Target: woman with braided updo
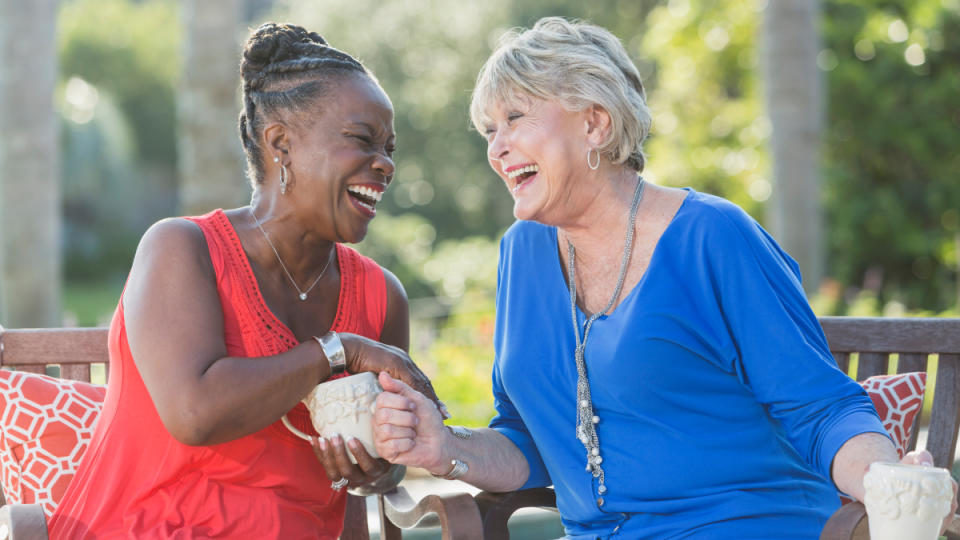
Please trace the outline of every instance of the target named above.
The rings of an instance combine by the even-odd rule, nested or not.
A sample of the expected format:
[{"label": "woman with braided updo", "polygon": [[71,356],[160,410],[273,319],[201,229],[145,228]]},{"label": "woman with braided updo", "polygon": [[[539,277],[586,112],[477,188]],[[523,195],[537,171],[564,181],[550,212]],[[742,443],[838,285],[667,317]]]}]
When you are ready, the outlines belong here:
[{"label": "woman with braided updo", "polygon": [[[435,399],[430,383],[408,357],[408,301],[396,277],[343,244],[363,240],[377,203],[394,176],[393,108],[372,74],[350,55],[329,46],[320,36],[293,25],[264,24],[249,36],[242,58],[243,104],[239,125],[253,192],[250,206],[157,222],[142,238],[109,332],[110,369],[107,396],[91,444],[49,527],[51,538],[337,538],[342,529],[346,486],[361,488],[391,478],[387,462],[373,459],[356,440],[317,439],[301,400],[319,383],[342,372],[388,372]],[[295,427],[314,436],[309,444],[293,435],[280,421],[284,414]],[[347,446],[359,464],[349,463]]]}]

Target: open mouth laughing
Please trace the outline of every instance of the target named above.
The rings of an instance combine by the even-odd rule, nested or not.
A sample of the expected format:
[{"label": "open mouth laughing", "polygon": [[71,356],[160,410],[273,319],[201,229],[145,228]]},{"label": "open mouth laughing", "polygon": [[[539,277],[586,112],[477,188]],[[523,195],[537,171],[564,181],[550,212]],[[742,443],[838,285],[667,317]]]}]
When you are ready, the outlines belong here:
[{"label": "open mouth laughing", "polygon": [[539,168],[537,164],[531,163],[521,165],[508,167],[504,172],[511,181],[515,182],[514,187],[510,190],[514,193],[516,193],[538,174]]},{"label": "open mouth laughing", "polygon": [[358,185],[351,185],[347,187],[348,194],[351,201],[361,212],[371,217],[376,215],[375,205],[381,200],[385,186],[378,184],[362,184]]}]

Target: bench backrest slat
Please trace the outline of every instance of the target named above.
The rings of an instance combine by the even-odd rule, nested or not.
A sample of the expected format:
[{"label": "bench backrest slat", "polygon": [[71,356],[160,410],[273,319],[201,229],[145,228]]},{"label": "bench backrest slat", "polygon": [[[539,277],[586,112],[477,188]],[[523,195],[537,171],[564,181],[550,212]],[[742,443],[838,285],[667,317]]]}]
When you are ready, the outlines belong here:
[{"label": "bench backrest slat", "polygon": [[[107,328],[53,328],[51,329],[8,329],[0,332],[0,366],[15,366],[22,370],[43,373],[43,367],[50,364],[67,364],[86,365],[107,362]],[[38,365],[39,370],[23,369]]]},{"label": "bench backrest slat", "polygon": [[835,352],[850,352],[953,353],[960,352],[960,319],[952,318],[866,318],[844,317],[820,317],[820,321],[830,345],[830,349]]},{"label": "bench backrest slat", "polygon": [[935,466],[951,469],[954,458],[957,441],[958,429],[960,425],[960,354],[945,354],[939,354],[939,359],[931,418],[926,448],[933,455]]}]

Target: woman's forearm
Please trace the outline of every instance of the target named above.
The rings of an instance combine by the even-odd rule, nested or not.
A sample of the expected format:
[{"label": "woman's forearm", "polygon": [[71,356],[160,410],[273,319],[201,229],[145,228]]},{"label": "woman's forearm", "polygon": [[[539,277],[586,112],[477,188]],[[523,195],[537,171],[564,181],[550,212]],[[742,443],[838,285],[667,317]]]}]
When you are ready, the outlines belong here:
[{"label": "woman's forearm", "polygon": [[516,446],[506,437],[493,429],[482,428],[473,430],[469,439],[463,440],[451,435],[446,439],[444,457],[438,469],[430,471],[435,474],[444,474],[450,471],[452,459],[463,460],[469,467],[468,472],[459,479],[484,490],[498,492],[514,491],[524,485],[529,475],[529,468],[525,457]]},{"label": "woman's forearm", "polygon": [[884,435],[877,433],[863,433],[853,437],[841,446],[834,458],[831,470],[834,483],[839,490],[856,499],[862,501],[864,496],[863,478],[869,468],[870,464],[877,461],[892,462],[901,461],[892,442]]}]

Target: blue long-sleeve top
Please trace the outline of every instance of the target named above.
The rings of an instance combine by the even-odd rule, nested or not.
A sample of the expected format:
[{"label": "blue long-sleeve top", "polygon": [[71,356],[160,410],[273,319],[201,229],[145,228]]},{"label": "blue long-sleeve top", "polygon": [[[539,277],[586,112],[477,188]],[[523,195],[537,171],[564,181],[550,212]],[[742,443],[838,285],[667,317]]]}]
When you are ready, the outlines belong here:
[{"label": "blue long-sleeve top", "polygon": [[[798,266],[752,218],[727,200],[691,191],[659,240],[644,276],[614,311],[593,324],[586,349],[586,360],[607,487],[600,506],[597,480],[586,469],[586,452],[576,436],[576,371],[569,294],[558,252],[556,228],[518,220],[500,241],[493,387],[497,414],[490,426],[509,438],[525,455],[531,473],[524,487],[554,486],[566,533],[573,538],[817,538],[827,518],[840,505],[830,472],[835,452],[852,436],[866,432],[886,433],[862,387],[837,369],[817,320],[808,305],[801,286]],[[586,319],[578,307],[580,330]]]}]

